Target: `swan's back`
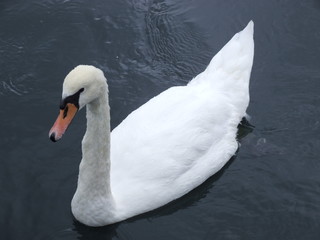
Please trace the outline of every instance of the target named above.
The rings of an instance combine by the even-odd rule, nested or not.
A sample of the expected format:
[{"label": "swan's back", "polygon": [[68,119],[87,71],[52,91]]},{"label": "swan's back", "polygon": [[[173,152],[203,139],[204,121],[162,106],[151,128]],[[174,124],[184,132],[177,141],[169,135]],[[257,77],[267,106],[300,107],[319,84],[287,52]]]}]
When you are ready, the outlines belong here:
[{"label": "swan's back", "polygon": [[251,21],[244,30],[234,36],[212,60],[206,70],[191,81],[187,86],[170,88],[152,99],[132,113],[111,133],[111,189],[117,205],[119,214],[125,218],[157,208],[185,194],[201,184],[208,178],[221,169],[237,150],[238,145],[236,140],[237,126],[241,119],[245,114],[249,99],[249,93],[248,89],[253,57],[253,24]]}]

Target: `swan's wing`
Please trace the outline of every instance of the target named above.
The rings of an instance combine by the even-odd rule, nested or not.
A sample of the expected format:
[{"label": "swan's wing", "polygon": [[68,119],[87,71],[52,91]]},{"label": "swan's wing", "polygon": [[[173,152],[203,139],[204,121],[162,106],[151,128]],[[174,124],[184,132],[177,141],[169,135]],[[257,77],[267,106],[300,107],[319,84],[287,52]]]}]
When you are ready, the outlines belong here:
[{"label": "swan's wing", "polygon": [[111,133],[111,186],[113,194],[121,212],[121,208],[127,215],[135,215],[163,205],[183,195],[193,189],[219,170],[230,159],[237,149],[236,135],[238,123],[244,115],[249,102],[249,93],[248,89],[254,51],[253,32],[253,22],[250,22],[245,29],[233,37],[212,60],[207,69],[190,82],[188,86],[171,88],[152,99],[131,114]]},{"label": "swan's wing", "polygon": [[148,102],[129,115],[111,134],[111,182],[112,190],[117,201],[137,205],[142,204],[145,209],[149,205],[150,210],[181,196],[200,184],[217,171],[231,158],[237,148],[236,136],[237,126],[242,116],[237,113],[233,105],[228,102],[228,98],[222,93],[216,92],[211,89],[206,91],[200,90],[195,87],[186,86],[170,88]]}]

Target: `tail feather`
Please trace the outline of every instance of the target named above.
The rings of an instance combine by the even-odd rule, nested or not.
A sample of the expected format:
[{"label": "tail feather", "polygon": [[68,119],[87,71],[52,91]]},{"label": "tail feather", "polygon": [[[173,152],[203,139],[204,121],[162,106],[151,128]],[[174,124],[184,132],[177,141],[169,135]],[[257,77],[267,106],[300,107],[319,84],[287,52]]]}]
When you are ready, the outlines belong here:
[{"label": "tail feather", "polygon": [[[211,72],[213,71],[220,70],[225,72],[233,77],[238,78],[237,73],[241,73],[241,71],[251,70],[253,61],[254,50],[253,33],[253,23],[254,22],[250,21],[246,28],[242,31],[234,35],[233,37],[213,58],[205,71]],[[229,79],[232,81],[236,81],[236,79]],[[225,79],[219,79],[220,81]]]},{"label": "tail feather", "polygon": [[213,87],[219,91],[224,92],[229,95],[232,103],[238,108],[244,108],[244,112],[247,107],[249,102],[249,81],[253,62],[254,50],[253,31],[254,24],[251,20],[246,27],[241,31],[233,36],[229,42],[215,55],[204,72],[201,73],[189,83],[190,86],[197,85],[208,87]]}]

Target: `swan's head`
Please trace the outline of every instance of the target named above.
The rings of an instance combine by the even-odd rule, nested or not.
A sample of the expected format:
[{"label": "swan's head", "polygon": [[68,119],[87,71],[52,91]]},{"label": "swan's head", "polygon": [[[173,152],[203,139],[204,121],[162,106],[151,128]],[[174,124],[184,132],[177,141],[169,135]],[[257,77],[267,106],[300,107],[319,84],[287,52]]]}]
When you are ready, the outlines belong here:
[{"label": "swan's head", "polygon": [[49,138],[55,142],[59,140],[62,136],[70,124],[77,112],[87,104],[93,101],[98,98],[103,94],[105,94],[107,86],[106,79],[102,71],[94,66],[83,65],[79,65],[70,72],[66,77],[63,84],[62,99],[60,105],[60,112],[56,121],[51,129],[49,133]]}]

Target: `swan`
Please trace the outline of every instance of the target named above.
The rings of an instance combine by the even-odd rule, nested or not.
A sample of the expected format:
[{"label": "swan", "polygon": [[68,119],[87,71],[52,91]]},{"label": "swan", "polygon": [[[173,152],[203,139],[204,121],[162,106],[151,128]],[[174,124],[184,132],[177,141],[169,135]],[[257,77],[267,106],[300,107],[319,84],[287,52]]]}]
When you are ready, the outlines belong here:
[{"label": "swan", "polygon": [[96,227],[115,223],[160,207],[184,195],[199,185],[222,168],[238,149],[236,137],[238,124],[245,115],[249,102],[249,82],[253,61],[254,50],[253,33],[253,23],[251,20],[245,29],[235,35],[213,58],[206,69],[189,82],[186,86],[174,86],[156,96],[130,114],[111,132],[107,81],[102,71],[94,66],[84,65],[77,66],[65,77],[59,114],[49,133],[49,138],[54,142],[60,139],[78,111],[86,106],[87,129],[82,141],[82,158],[79,168],[78,185],[71,203],[72,213],[77,220],[86,225]]}]

